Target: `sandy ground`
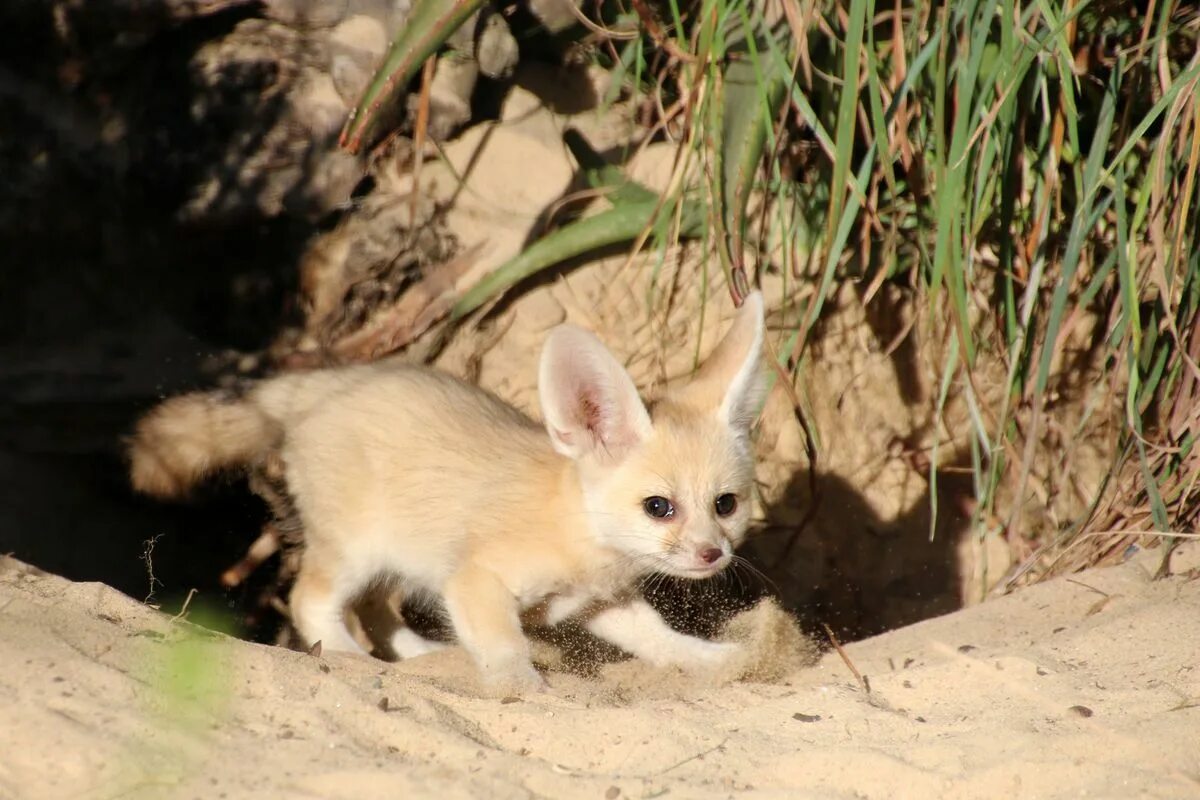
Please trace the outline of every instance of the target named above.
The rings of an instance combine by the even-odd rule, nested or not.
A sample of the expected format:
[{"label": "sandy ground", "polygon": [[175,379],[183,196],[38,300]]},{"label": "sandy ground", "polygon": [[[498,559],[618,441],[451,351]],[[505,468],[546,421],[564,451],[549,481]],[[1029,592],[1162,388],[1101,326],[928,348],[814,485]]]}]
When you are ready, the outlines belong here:
[{"label": "sandy ground", "polygon": [[1062,579],[848,646],[849,657],[869,679],[870,695],[861,689],[835,652],[772,683],[727,684],[649,671],[630,661],[607,666],[595,679],[554,672],[549,693],[520,700],[481,697],[463,653],[453,649],[395,665],[351,655],[318,657],[216,635],[163,615],[100,584],[74,584],[6,558],[0,566],[0,798],[485,797],[858,797],[1200,797],[1200,545],[1176,553],[1173,578],[1151,581],[1158,553],[1143,553],[1121,566]]}]

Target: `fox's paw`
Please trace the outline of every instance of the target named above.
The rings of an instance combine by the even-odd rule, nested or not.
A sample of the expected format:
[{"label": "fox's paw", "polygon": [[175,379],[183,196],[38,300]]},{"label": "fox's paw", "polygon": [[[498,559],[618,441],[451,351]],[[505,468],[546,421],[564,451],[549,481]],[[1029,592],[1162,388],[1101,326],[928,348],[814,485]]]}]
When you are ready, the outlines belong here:
[{"label": "fox's paw", "polygon": [[746,649],[741,645],[733,642],[717,642],[702,640],[697,640],[694,644],[688,658],[680,664],[686,669],[705,670],[726,665],[743,657]]},{"label": "fox's paw", "polygon": [[501,667],[493,667],[484,672],[484,683],[489,692],[503,696],[534,694],[545,691],[548,687],[545,678],[528,662],[518,664],[508,664]]}]

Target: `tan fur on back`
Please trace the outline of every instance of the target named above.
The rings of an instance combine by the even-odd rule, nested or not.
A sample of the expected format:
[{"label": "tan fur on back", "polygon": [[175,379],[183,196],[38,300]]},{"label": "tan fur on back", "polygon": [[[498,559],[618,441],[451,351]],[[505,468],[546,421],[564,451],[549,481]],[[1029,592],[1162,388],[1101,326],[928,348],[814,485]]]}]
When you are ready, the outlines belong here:
[{"label": "tan fur on back", "polygon": [[[313,559],[363,559],[354,571],[382,571],[393,562],[424,589],[437,590],[466,546],[478,548],[477,559],[522,560],[527,570],[538,554],[529,548],[535,543],[545,549],[551,536],[560,547],[574,538],[560,521],[578,511],[559,507],[560,483],[569,480],[566,461],[553,452],[542,427],[484,391],[440,373],[396,364],[357,368],[344,376],[328,401],[291,426],[282,451],[291,487],[307,527],[307,542]],[[556,566],[566,568],[571,557],[567,546]]]}]

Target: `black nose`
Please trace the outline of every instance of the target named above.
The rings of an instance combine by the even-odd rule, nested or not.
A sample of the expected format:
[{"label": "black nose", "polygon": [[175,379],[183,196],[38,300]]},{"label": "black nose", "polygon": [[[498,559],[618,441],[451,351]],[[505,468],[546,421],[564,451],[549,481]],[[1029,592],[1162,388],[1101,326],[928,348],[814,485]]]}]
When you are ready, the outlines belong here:
[{"label": "black nose", "polygon": [[701,560],[708,564],[712,564],[718,561],[723,555],[723,551],[719,548],[707,548],[699,553]]}]

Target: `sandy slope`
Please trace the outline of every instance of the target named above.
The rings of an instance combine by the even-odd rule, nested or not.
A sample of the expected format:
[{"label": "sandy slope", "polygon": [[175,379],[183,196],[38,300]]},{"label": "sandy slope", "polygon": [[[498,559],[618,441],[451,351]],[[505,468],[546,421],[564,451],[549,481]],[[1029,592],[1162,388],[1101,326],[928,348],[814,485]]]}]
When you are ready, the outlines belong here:
[{"label": "sandy slope", "polygon": [[[1153,583],[1149,553],[1119,567],[1041,585],[992,602],[855,644],[849,655],[870,680],[871,696],[859,689],[836,653],[774,685],[742,683],[718,687],[645,671],[631,663],[610,666],[597,681],[555,673],[551,693],[520,701],[485,700],[475,691],[465,659],[455,649],[395,666],[358,657],[316,657],[197,632],[99,584],[72,584],[9,559],[0,561],[0,798],[130,797],[439,797],[921,797],[1200,797],[1200,583],[1195,572]],[[1200,562],[1200,546],[1176,555],[1178,573]]]}]

